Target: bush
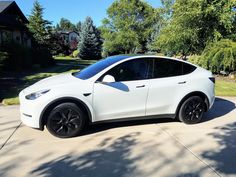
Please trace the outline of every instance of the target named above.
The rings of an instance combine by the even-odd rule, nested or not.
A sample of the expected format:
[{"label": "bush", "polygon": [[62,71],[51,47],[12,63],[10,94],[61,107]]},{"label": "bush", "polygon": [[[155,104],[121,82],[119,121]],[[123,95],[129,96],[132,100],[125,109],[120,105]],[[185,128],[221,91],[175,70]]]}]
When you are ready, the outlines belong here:
[{"label": "bush", "polygon": [[4,68],[6,68],[8,70],[21,70],[26,68],[30,68],[31,67],[33,62],[32,51],[31,49],[21,45],[17,44],[10,44],[12,45],[4,46],[4,47],[3,51],[8,53],[8,57],[7,58],[4,62]]},{"label": "bush", "polygon": [[50,52],[47,48],[42,48],[34,50],[33,51],[34,64],[39,64],[41,67],[45,67],[53,64],[54,62],[54,61]]},{"label": "bush", "polygon": [[201,56],[197,55],[191,55],[188,59],[188,61],[192,63],[197,65],[201,65]]},{"label": "bush", "polygon": [[74,58],[78,57],[79,53],[79,52],[78,48],[77,50],[73,51],[72,56]]},{"label": "bush", "polygon": [[219,73],[221,70],[228,71],[235,71],[236,67],[236,42],[232,42],[234,41],[227,39],[223,39],[219,41],[214,43],[210,43],[204,50],[199,61],[201,66],[205,67],[215,73]]},{"label": "bush", "polygon": [[[24,69],[31,69],[34,64],[38,64],[43,67],[54,63],[53,62],[52,56],[48,49],[44,48],[39,48],[35,49],[29,48],[25,46],[17,44],[10,44],[12,45],[7,45],[3,47],[2,46],[2,51],[0,55],[1,55],[0,64],[0,66],[2,62],[2,68],[6,70],[9,70],[20,71]],[[5,54],[4,56],[3,58],[3,53]],[[4,62],[3,60],[4,58]]]},{"label": "bush", "polygon": [[223,39],[217,42],[208,44],[201,55],[194,55],[190,56],[188,61],[190,62],[198,65],[212,71],[214,73],[220,73],[220,71],[225,71],[229,72],[234,71],[236,70],[236,43],[231,40],[227,39]]},{"label": "bush", "polygon": [[1,52],[0,50],[0,71],[3,69],[5,62],[8,58],[8,53],[6,52]]}]

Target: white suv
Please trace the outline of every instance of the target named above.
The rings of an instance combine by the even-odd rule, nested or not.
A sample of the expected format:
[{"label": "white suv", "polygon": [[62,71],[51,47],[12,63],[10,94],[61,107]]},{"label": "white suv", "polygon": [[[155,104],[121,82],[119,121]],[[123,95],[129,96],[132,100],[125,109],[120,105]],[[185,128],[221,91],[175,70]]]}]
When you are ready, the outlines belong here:
[{"label": "white suv", "polygon": [[200,122],[203,117],[203,113],[209,109],[213,105],[214,99],[214,87],[215,79],[210,72],[202,68],[184,61],[167,57],[155,56],[128,56],[121,55],[106,58],[92,65],[79,72],[58,75],[44,79],[36,83],[20,92],[20,105],[21,119],[26,125],[43,130],[45,124],[50,133],[58,137],[72,137],[78,135],[84,127],[86,121],[93,123],[98,122],[158,118],[176,118],[185,123],[191,124]]}]

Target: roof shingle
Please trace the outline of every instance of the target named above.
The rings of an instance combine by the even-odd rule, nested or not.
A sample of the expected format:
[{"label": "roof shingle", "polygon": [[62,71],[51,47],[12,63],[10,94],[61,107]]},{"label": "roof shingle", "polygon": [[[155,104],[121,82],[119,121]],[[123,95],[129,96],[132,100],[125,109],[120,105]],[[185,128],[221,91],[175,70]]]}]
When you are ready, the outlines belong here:
[{"label": "roof shingle", "polygon": [[11,5],[14,1],[0,1],[0,13],[1,13]]}]

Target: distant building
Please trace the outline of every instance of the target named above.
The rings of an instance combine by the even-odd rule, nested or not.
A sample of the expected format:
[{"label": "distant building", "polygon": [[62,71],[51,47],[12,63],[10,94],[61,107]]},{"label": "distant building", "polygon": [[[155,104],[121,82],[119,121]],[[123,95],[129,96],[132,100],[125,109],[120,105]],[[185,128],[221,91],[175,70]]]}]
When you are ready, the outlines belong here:
[{"label": "distant building", "polygon": [[0,46],[2,46],[6,44],[16,43],[21,44],[25,46],[31,47],[31,39],[30,34],[26,26],[28,22],[27,18],[24,15],[18,6],[15,1],[0,1]]},{"label": "distant building", "polygon": [[60,40],[63,45],[67,45],[68,46],[70,50],[76,50],[77,48],[77,47],[79,40],[79,34],[77,32],[73,31],[59,31],[57,32],[59,36],[59,38]]}]

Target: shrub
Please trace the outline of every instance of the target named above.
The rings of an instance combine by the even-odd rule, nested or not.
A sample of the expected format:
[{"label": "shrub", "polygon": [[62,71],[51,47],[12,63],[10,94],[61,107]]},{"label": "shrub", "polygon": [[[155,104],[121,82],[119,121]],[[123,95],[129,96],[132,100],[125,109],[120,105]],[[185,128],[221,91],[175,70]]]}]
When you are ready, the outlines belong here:
[{"label": "shrub", "polygon": [[201,56],[197,55],[191,55],[188,59],[188,61],[192,63],[197,65],[201,65]]},{"label": "shrub", "polygon": [[223,39],[219,41],[214,43],[210,43],[204,50],[201,56],[200,63],[200,65],[209,69],[213,72],[218,73],[222,70],[229,71],[235,71],[236,67],[236,42],[232,42],[234,41],[227,39]]},{"label": "shrub", "polygon": [[4,52],[0,51],[0,70],[1,72],[4,67],[5,61],[6,61],[8,57],[8,53],[6,52]]},{"label": "shrub", "polygon": [[73,51],[72,56],[74,58],[78,57],[79,53],[79,52],[78,48],[77,50]]},{"label": "shrub", "polygon": [[[47,48],[40,48],[32,49],[34,48],[29,48],[25,46],[17,44],[12,44],[10,45],[5,45],[3,48],[1,53],[2,53],[8,54],[4,57],[3,58],[3,54],[0,54],[2,59],[0,59],[0,63],[2,63],[2,67],[7,70],[9,70],[20,71],[24,69],[28,69],[32,68],[33,64],[38,64],[42,67],[47,66],[54,63],[53,62],[52,56],[50,52]],[[5,59],[4,60],[4,61],[1,60]]]},{"label": "shrub", "polygon": [[33,50],[33,54],[34,62],[35,64],[39,64],[41,67],[45,67],[53,64],[54,62],[54,61],[50,52],[47,48],[41,48]]},{"label": "shrub", "polygon": [[4,46],[4,47],[3,51],[8,53],[8,57],[7,58],[4,62],[4,68],[8,69],[9,70],[21,70],[26,68],[30,68],[31,67],[33,62],[32,51],[31,49],[21,45],[17,44],[10,44],[12,45]]},{"label": "shrub", "polygon": [[188,61],[190,62],[198,65],[212,71],[214,73],[220,73],[222,70],[230,72],[236,70],[236,43],[231,40],[227,39],[222,39],[220,41],[208,44],[201,55],[194,55],[190,56]]}]

